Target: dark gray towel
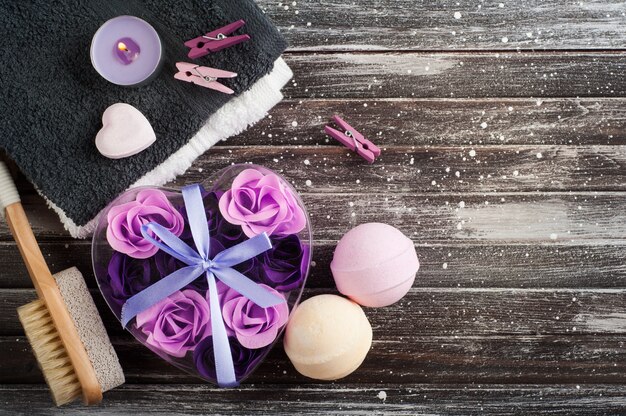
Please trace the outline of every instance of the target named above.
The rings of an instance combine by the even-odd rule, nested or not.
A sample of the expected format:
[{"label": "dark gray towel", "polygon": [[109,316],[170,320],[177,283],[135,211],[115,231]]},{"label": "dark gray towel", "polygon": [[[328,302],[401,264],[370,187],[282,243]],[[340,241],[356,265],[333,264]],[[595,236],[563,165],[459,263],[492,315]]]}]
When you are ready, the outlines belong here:
[{"label": "dark gray towel", "polygon": [[[208,117],[233,97],[173,79],[176,61],[193,62],[238,73],[237,79],[223,81],[238,94],[247,90],[259,79],[271,71],[273,64],[287,46],[284,39],[252,0],[162,0],[28,1],[0,0],[0,36],[1,40],[0,73],[3,99],[0,103],[0,145],[42,193],[77,225],[85,225],[112,199],[161,163],[182,146],[199,130]],[[165,50],[165,61],[160,75],[148,85],[136,88],[118,87],[101,78],[91,66],[89,55],[91,38],[100,25],[110,18],[124,14],[141,17],[153,25],[161,37]],[[157,136],[157,142],[142,153],[126,159],[111,160],[99,155],[93,140],[101,125],[101,115],[108,106],[117,102],[129,103],[141,111],[151,123]],[[194,61],[188,58],[184,41],[242,18],[247,23],[238,33],[249,33],[251,40]]]}]

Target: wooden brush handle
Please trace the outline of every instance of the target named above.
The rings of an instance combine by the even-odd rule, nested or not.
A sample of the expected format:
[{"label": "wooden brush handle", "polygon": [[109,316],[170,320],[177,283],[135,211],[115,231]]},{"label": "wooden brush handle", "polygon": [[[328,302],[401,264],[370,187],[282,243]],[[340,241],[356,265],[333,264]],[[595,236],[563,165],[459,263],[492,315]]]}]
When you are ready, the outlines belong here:
[{"label": "wooden brush handle", "polygon": [[71,316],[68,311],[55,280],[48,268],[29,223],[21,203],[17,202],[7,206],[5,213],[7,221],[40,299],[44,301],[69,357],[82,389],[84,404],[92,404],[99,403],[102,399],[102,391],[94,370]]}]

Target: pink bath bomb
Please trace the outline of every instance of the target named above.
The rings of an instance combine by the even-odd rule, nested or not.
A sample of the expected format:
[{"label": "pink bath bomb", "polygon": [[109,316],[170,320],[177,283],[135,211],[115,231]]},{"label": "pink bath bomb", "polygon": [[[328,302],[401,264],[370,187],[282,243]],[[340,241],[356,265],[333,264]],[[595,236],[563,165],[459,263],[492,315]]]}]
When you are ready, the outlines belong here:
[{"label": "pink bath bomb", "polygon": [[340,292],[363,306],[380,307],[391,305],[401,299],[408,291],[412,285],[419,267],[419,261],[412,241],[396,228],[386,224],[378,223],[367,223],[355,227],[343,236],[336,247],[331,265],[331,270],[337,287]]}]

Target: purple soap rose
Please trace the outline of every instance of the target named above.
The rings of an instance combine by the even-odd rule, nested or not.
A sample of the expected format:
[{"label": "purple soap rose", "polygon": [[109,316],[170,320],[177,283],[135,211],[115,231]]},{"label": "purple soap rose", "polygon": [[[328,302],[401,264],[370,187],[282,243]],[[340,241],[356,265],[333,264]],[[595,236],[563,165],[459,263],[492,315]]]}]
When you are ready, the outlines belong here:
[{"label": "purple soap rose", "polygon": [[[262,348],[270,344],[276,339],[278,332],[288,321],[289,309],[286,302],[267,308],[262,308],[233,289],[226,287],[221,287],[220,292],[220,303],[222,307],[222,313],[228,334],[235,336],[242,346],[252,349]],[[263,284],[259,284],[260,287],[282,297],[282,294]]]},{"label": "purple soap rose", "polygon": [[258,259],[258,257],[254,257],[241,263],[237,265],[233,266],[233,268],[241,273],[248,278],[256,282],[261,282],[261,264]]},{"label": "purple soap rose", "polygon": [[208,301],[200,294],[194,290],[185,290],[176,292],[148,309],[138,314],[136,318],[136,326],[147,335],[147,344],[176,357],[183,357],[189,350],[193,350],[198,343],[204,338],[211,335],[210,312]]},{"label": "purple soap rose", "polygon": [[220,213],[219,218],[219,225],[217,231],[216,238],[223,244],[225,248],[229,248],[234,246],[248,239],[244,233],[242,227],[230,223],[222,218]]},{"label": "purple soap rose", "polygon": [[107,215],[108,224],[106,236],[110,246],[116,251],[127,254],[132,257],[143,259],[153,256],[159,249],[144,238],[141,233],[141,226],[150,222],[156,222],[177,236],[182,233],[184,225],[183,217],[172,205],[162,191],[154,189],[143,189],[137,195],[135,201],[128,202],[111,208]]},{"label": "purple soap rose", "polygon": [[308,246],[303,245],[297,235],[290,235],[282,238],[272,238],[272,248],[259,256],[262,267],[261,278],[264,283],[273,288],[279,291],[288,291],[298,288],[305,276],[309,258],[309,251]]},{"label": "purple soap rose", "polygon": [[[233,336],[228,338],[233,361],[236,379],[239,381],[253,370],[265,353],[265,349],[256,349],[254,350],[243,347]],[[215,361],[212,337],[207,337],[198,344],[194,351],[194,362],[199,374],[206,378],[214,380],[216,379]]]},{"label": "purple soap rose", "polygon": [[124,304],[127,299],[151,285],[159,279],[152,272],[151,261],[148,259],[137,259],[118,252],[114,252],[108,265],[106,279],[103,283],[103,291],[107,295],[107,299],[114,301],[120,307]]},{"label": "purple soap rose", "polygon": [[289,187],[274,173],[265,174],[255,169],[247,169],[240,172],[233,181],[231,189],[222,195],[219,201],[219,209],[225,219],[232,224],[240,225],[247,236],[251,238],[265,231],[269,235],[285,235],[299,233],[306,225],[306,215],[298,203],[295,196]]}]

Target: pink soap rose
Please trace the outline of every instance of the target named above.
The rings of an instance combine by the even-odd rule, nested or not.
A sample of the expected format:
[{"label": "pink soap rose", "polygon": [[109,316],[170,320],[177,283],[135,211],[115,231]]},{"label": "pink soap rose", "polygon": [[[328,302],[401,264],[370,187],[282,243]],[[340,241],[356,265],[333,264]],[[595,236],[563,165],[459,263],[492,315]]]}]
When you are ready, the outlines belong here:
[{"label": "pink soap rose", "polygon": [[[267,308],[262,308],[233,289],[219,282],[218,287],[224,322],[229,335],[234,335],[244,348],[257,349],[269,345],[276,339],[278,332],[287,322],[289,314],[289,309],[286,302]],[[262,288],[282,297],[280,293],[266,285],[258,284]]]},{"label": "pink soap rose", "polygon": [[185,290],[176,292],[148,309],[138,314],[136,318],[136,326],[147,335],[146,343],[175,357],[183,357],[189,350],[193,350],[198,343],[211,334],[210,315],[210,309],[208,301],[204,297],[194,290]]},{"label": "pink soap rose", "polygon": [[172,205],[162,191],[154,189],[145,189],[137,193],[136,200],[112,207],[107,215],[108,224],[107,231],[107,240],[112,248],[117,251],[128,255],[134,258],[144,259],[153,256],[159,249],[144,238],[141,233],[141,226],[150,222],[158,223],[177,236],[183,232],[184,226],[184,220],[182,216]]},{"label": "pink soap rose", "polygon": [[255,169],[245,169],[233,181],[231,189],[222,195],[219,202],[219,209],[225,219],[230,223],[241,226],[245,234],[250,238],[265,232],[269,235],[284,235],[295,234],[304,229],[306,222],[305,213],[298,203],[295,196],[291,190],[276,174],[270,173],[265,174]]}]

